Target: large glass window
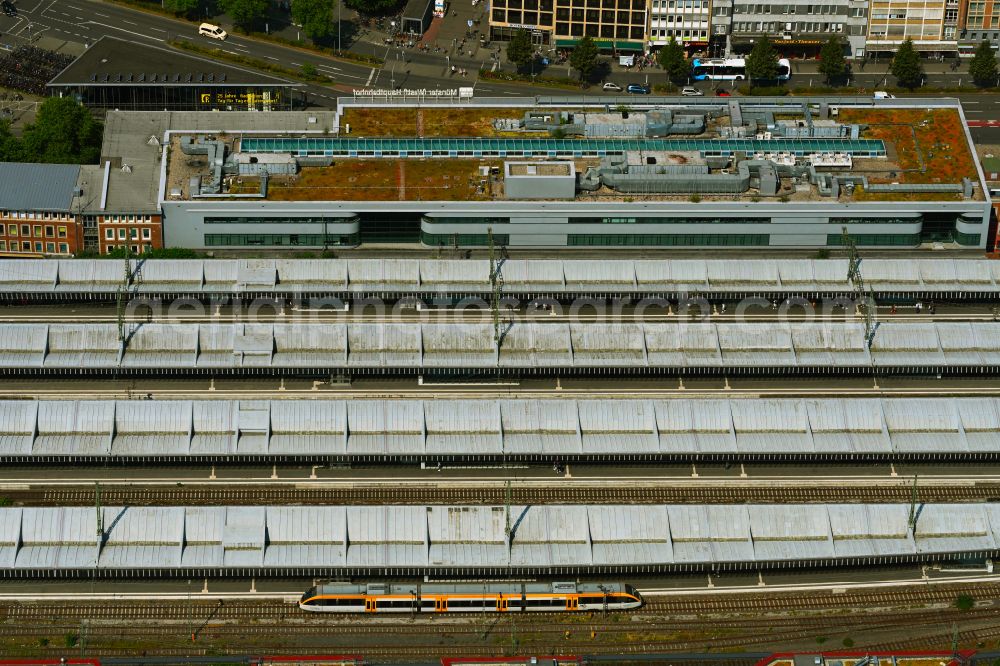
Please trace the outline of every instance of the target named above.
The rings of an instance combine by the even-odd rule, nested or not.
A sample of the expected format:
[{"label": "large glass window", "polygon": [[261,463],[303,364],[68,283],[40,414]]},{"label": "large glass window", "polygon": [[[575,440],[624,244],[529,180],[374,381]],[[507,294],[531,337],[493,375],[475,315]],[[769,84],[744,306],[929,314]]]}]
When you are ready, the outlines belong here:
[{"label": "large glass window", "polygon": [[325,239],[323,234],[210,234],[205,234],[205,246],[210,247],[226,246],[239,247],[249,246],[288,247],[304,246],[310,247],[349,246],[358,245],[357,234],[340,235],[336,234],[326,234]]},{"label": "large glass window", "polygon": [[[851,234],[852,238],[858,246],[903,246],[914,247],[920,244],[920,234]],[[842,234],[829,234],[827,237],[827,246],[839,246],[843,245],[843,238]]]},{"label": "large glass window", "polygon": [[568,238],[568,245],[573,246],[765,246],[769,244],[769,234],[570,234]]},{"label": "large glass window", "polygon": [[568,220],[572,224],[767,224],[771,221],[769,217],[745,218],[734,217],[732,218],[724,217],[702,218],[696,217],[576,217],[572,217]]},{"label": "large glass window", "polygon": [[970,233],[954,232],[954,238],[955,242],[962,245],[971,246],[979,246],[981,239],[981,235],[977,233]]},{"label": "large glass window", "polygon": [[420,235],[420,213],[369,212],[359,214],[361,225],[361,243],[413,243],[418,242]]},{"label": "large glass window", "polygon": [[[421,241],[424,245],[432,247],[487,247],[489,244],[488,234],[435,234],[426,232],[422,232],[421,237]],[[501,245],[509,245],[509,235],[505,234],[493,234],[494,244]]]},{"label": "large glass window", "polygon": [[322,224],[327,223],[331,224],[349,222],[355,218],[313,216],[303,217],[256,217],[234,216],[232,217],[205,217],[205,224]]},{"label": "large glass window", "polygon": [[922,222],[921,216],[913,217],[874,217],[830,218],[830,223],[839,225],[858,224],[910,224]]},{"label": "large glass window", "polygon": [[510,222],[510,218],[492,217],[429,217],[425,216],[421,221],[432,224],[506,224]]}]

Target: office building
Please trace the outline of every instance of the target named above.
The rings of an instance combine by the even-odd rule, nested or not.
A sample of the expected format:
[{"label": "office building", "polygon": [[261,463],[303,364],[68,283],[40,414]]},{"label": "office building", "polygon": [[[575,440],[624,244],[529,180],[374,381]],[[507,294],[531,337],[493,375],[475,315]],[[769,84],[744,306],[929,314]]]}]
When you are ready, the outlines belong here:
[{"label": "office building", "polygon": [[933,0],[929,2],[922,0],[871,0],[870,15],[866,47],[868,53],[890,55],[895,52],[905,39],[910,39],[917,50],[928,57],[953,56],[957,53],[960,0]]},{"label": "office building", "polygon": [[721,47],[728,46],[728,51],[735,54],[749,54],[755,40],[766,34],[783,56],[797,58],[814,58],[830,37],[842,38],[848,51],[844,55],[855,57],[864,56],[869,0],[829,0],[820,4],[791,0],[754,2],[745,0],[713,0],[712,26],[713,54],[718,55]]},{"label": "office building", "polygon": [[526,29],[531,33],[534,43],[540,46],[571,48],[585,35],[595,40],[601,50],[607,53],[628,52],[643,52],[646,48],[646,33],[648,25],[648,0],[491,0],[490,27],[491,40],[508,41],[519,29]]}]

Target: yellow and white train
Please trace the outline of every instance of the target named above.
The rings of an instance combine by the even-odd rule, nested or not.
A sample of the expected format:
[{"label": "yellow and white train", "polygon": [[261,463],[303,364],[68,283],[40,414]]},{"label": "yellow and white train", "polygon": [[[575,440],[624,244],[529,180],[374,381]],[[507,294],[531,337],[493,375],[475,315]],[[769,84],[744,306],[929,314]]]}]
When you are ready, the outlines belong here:
[{"label": "yellow and white train", "polygon": [[632,586],[620,583],[589,583],[555,582],[551,583],[419,584],[323,584],[312,587],[300,598],[299,607],[303,610],[315,612],[350,613],[434,613],[457,612],[545,612],[612,611],[634,610],[642,605],[642,598]]}]

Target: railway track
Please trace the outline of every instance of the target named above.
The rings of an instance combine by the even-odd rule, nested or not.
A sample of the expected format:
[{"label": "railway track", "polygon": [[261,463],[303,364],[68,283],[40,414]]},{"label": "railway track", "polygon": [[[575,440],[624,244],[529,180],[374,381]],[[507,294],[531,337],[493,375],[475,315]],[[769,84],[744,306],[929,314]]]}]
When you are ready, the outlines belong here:
[{"label": "railway track", "polygon": [[[196,630],[199,644],[244,645],[243,652],[281,635],[282,646],[267,651],[277,655],[288,642],[303,641],[316,646],[373,657],[416,656],[439,653],[443,647],[453,654],[473,653],[502,656],[508,636],[515,635],[526,645],[572,647],[573,652],[595,654],[625,654],[659,652],[701,651],[709,638],[713,649],[745,650],[814,643],[818,637],[858,637],[864,646],[906,645],[890,641],[903,625],[911,632],[910,645],[939,646],[950,644],[954,624],[964,646],[1000,635],[1000,612],[992,607],[963,612],[919,605],[912,594],[850,595],[875,603],[863,613],[831,614],[821,611],[809,617],[775,612],[774,616],[727,619],[647,613],[615,614],[607,619],[598,614],[533,614],[529,616],[415,616],[338,616],[303,614],[286,604],[277,614],[260,612],[272,607],[246,603],[219,611],[202,603],[188,609],[186,616],[175,606],[167,619],[158,619],[155,607],[129,606],[134,612],[119,613],[107,608],[82,622],[79,615],[94,610],[86,608],[63,614],[63,607],[35,608],[29,605],[8,612],[0,626],[0,639],[24,639],[79,629],[97,654],[122,654],[110,645],[153,639],[166,646]],[[905,601],[912,606],[901,610],[884,608],[887,598]],[[438,642],[427,642],[432,635]],[[50,614],[43,618],[37,611]]]},{"label": "railway track", "polygon": [[[1000,582],[977,581],[957,584],[919,585],[903,588],[885,588],[863,589],[842,593],[831,591],[810,591],[807,595],[797,591],[765,592],[758,594],[695,594],[664,597],[647,595],[642,608],[626,613],[614,613],[614,617],[647,621],[666,616],[672,621],[690,618],[749,616],[750,621],[774,622],[768,615],[783,616],[791,612],[913,608],[925,610],[930,606],[950,607],[959,594],[967,593],[987,604],[981,611],[1000,615]],[[410,615],[369,615],[305,613],[291,602],[272,599],[253,602],[241,601],[220,602],[201,600],[195,594],[191,599],[111,600],[89,601],[85,598],[62,601],[20,601],[0,600],[0,627],[62,621],[77,623],[84,619],[109,623],[162,622],[180,622],[189,620],[192,614],[204,622],[243,622],[251,620],[277,622],[293,619],[300,625],[316,624],[322,626],[395,626],[402,619],[410,620]],[[418,613],[417,617],[439,626],[460,621],[472,615],[466,614],[442,617]],[[533,622],[551,621],[555,618],[581,617],[586,614],[546,613],[530,613]]]},{"label": "railway track", "polygon": [[[146,506],[237,505],[339,505],[423,504],[430,505],[503,504],[506,500],[505,488],[499,485],[397,486],[292,487],[257,485],[221,485],[216,487],[179,483],[165,486],[101,486],[101,502],[106,505]],[[910,503],[913,494],[912,487],[902,484],[885,485],[876,482],[839,486],[800,484],[703,486],[697,485],[626,485],[615,486],[573,484],[525,487],[512,486],[511,501],[518,504],[670,504],[797,503]],[[21,506],[92,506],[95,501],[95,489],[89,486],[76,488],[35,488],[6,490],[1,494],[12,503]],[[971,482],[967,484],[921,485],[918,490],[918,501],[944,503],[991,501],[1000,497],[1000,482]]]}]

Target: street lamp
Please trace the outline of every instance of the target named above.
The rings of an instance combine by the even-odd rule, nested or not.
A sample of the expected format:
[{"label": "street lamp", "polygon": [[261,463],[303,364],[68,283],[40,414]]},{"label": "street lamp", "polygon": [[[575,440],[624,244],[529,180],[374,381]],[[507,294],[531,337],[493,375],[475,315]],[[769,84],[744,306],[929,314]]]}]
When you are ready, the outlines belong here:
[{"label": "street lamp", "polygon": [[341,8],[343,0],[337,0],[338,18],[338,29],[337,33],[338,39],[338,51],[342,51],[341,38]]}]

